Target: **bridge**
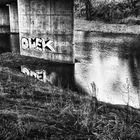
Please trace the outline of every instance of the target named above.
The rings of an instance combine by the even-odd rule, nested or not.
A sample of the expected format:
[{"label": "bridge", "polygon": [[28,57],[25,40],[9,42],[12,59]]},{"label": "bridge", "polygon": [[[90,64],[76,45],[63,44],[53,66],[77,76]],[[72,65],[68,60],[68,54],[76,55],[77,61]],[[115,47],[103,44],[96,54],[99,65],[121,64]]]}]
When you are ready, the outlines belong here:
[{"label": "bridge", "polygon": [[0,0],[0,33],[2,33],[19,34],[20,52],[21,55],[29,56],[49,60],[55,62],[70,63],[74,64],[75,59],[74,58],[73,32],[74,26],[73,20],[74,20],[73,16],[73,12],[74,0]]}]

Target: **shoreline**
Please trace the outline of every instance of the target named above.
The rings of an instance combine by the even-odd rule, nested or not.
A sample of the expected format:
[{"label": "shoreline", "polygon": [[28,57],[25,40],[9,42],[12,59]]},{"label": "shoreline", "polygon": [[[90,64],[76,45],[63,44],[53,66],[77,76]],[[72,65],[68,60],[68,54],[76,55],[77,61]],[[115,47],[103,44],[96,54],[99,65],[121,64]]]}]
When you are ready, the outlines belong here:
[{"label": "shoreline", "polygon": [[[69,90],[64,90],[60,87],[56,87],[49,83],[45,83],[38,81],[38,80],[23,74],[22,73],[7,67],[12,66],[28,63],[32,63],[36,65],[40,61],[28,61],[30,60],[34,60],[29,57],[24,56],[20,56],[19,54],[6,53],[1,55],[0,56],[0,66],[1,64],[0,73],[0,111],[0,139],[30,139],[38,139],[57,138],[64,139],[70,136],[70,140],[73,135],[77,140],[80,136],[81,138],[85,137],[97,140],[105,140],[112,139],[117,140],[116,136],[122,139],[133,139],[140,138],[140,133],[139,135],[140,127],[138,124],[140,123],[140,110],[132,107],[121,105],[114,105],[98,101],[97,99],[88,95],[83,96],[77,93],[73,92]],[[7,136],[5,132],[9,134]]]},{"label": "shoreline", "polygon": [[82,19],[74,19],[74,27],[75,29],[73,30],[78,31],[88,31],[92,32],[107,33],[119,34],[134,35],[140,35],[140,25],[134,25],[118,24],[109,24],[96,21],[89,21]]}]

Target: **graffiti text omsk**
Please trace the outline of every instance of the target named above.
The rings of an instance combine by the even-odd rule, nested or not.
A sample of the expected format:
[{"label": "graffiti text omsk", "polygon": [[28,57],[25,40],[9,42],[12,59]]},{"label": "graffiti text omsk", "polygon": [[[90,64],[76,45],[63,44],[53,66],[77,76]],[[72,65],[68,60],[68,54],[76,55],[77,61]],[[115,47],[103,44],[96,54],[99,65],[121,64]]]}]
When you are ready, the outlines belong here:
[{"label": "graffiti text omsk", "polygon": [[31,38],[27,38],[23,37],[21,40],[21,43],[22,49],[26,50],[27,49],[35,49],[41,51],[50,50],[48,51],[55,52],[54,45],[53,41],[49,40],[45,41],[44,39],[38,38],[33,38],[35,39]]}]

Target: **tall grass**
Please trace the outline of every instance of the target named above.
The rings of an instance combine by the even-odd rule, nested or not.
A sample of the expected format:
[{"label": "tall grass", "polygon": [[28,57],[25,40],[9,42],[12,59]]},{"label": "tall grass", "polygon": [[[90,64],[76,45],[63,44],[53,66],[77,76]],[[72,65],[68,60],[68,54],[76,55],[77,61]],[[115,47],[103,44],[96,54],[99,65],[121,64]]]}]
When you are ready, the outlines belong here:
[{"label": "tall grass", "polygon": [[64,90],[60,88],[53,86],[48,83],[43,83],[33,78],[24,75],[16,71],[12,70],[8,68],[1,67],[0,70],[0,140],[9,140],[13,139],[16,140],[45,139],[71,139],[82,138],[87,138],[103,140],[127,140],[140,139],[140,111],[128,106],[114,105],[109,104],[98,101],[96,97],[97,95],[96,89],[97,89],[96,85],[92,83],[93,88],[93,92],[96,91],[95,97],[87,96],[83,96],[79,93],[75,93],[69,90]]},{"label": "tall grass", "polygon": [[70,91],[60,90],[54,87],[50,90],[44,90],[44,91],[39,88],[35,88],[32,84],[21,82],[15,80],[12,75],[10,81],[7,75],[7,81],[1,81],[3,88],[3,92],[9,93],[4,95],[4,94],[0,96],[0,139],[46,139],[50,137],[59,139],[65,138],[68,136],[87,137],[91,137],[95,139],[106,140],[128,139],[140,138],[140,119],[139,114],[132,109],[125,107],[114,106],[109,104],[98,102],[96,98],[87,96],[87,97],[80,96]]}]

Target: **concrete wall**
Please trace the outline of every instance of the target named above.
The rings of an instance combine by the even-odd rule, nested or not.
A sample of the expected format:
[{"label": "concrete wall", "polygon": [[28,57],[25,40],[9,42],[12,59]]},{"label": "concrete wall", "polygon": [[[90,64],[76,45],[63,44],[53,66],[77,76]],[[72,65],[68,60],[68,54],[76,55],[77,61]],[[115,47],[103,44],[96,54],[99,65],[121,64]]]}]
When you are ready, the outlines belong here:
[{"label": "concrete wall", "polygon": [[18,33],[19,31],[18,18],[18,13],[17,2],[13,2],[9,4],[9,8],[10,22],[10,32],[13,33]]},{"label": "concrete wall", "polygon": [[9,15],[9,10],[8,6],[0,6],[0,33],[9,33],[10,29]]},{"label": "concrete wall", "polygon": [[74,59],[73,34],[73,0],[18,0],[19,22],[20,44],[20,51],[21,55],[25,55],[30,56],[41,58],[48,60],[55,61],[70,63],[74,63]]}]

